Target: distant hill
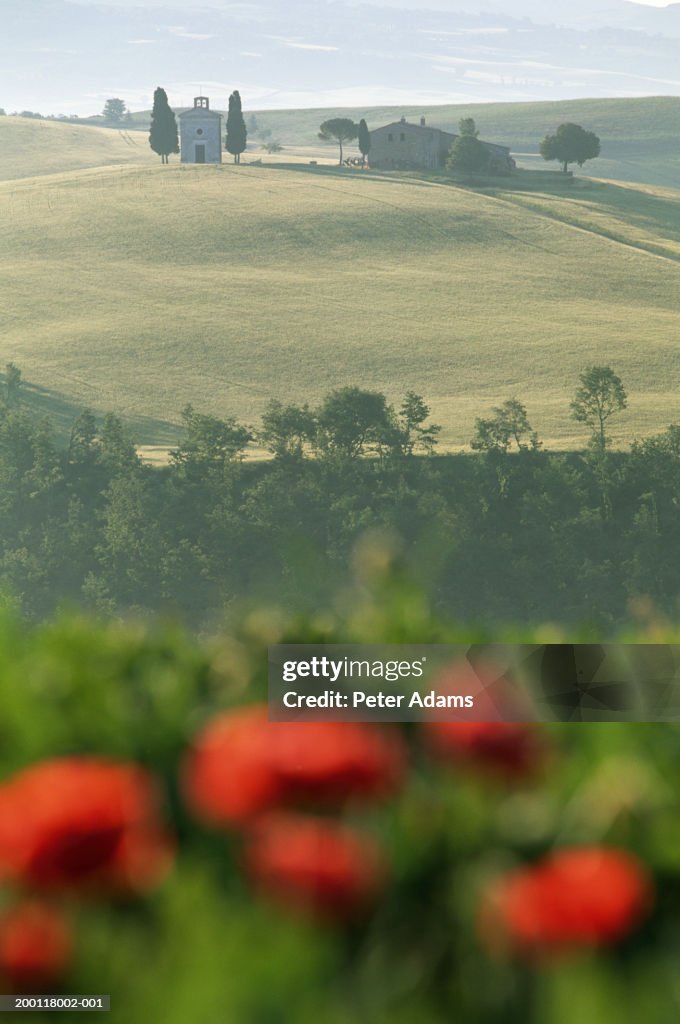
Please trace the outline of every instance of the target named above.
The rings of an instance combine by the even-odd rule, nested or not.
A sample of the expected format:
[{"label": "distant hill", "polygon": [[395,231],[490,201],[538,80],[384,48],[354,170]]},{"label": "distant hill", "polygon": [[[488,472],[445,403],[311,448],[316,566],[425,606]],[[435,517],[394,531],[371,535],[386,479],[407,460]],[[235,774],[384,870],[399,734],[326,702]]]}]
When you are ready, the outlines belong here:
[{"label": "distant hill", "polygon": [[319,168],[145,166],[138,164],[0,183],[3,298],[2,362],[15,361],[35,387],[28,397],[38,408],[58,412],[64,425],[74,408],[114,409],[132,420],[144,442],[166,443],[184,405],[256,424],[268,399],[311,401],[345,383],[383,390],[395,401],[409,388],[424,395],[443,428],[442,445],[455,448],[468,442],[476,417],[510,396],[522,398],[541,437],[558,448],[582,443],[583,431],[569,418],[568,405],[579,371],[590,362],[612,363],[630,391],[630,409],[618,419],[619,441],[679,419],[680,367],[677,357],[677,298],[680,291],[680,192],[648,186],[626,186],[576,179],[571,187],[559,173],[538,175],[534,189],[518,192],[510,181],[484,193],[446,183]]}]

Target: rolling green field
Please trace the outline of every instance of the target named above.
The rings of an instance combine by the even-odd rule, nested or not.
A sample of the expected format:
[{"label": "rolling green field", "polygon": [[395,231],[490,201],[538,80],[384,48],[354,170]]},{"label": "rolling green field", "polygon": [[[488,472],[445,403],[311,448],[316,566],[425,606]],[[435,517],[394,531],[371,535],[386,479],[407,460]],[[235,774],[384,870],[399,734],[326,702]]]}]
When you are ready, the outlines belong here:
[{"label": "rolling green field", "polygon": [[[405,175],[393,176],[291,164],[207,167],[160,166],[142,144],[135,147],[136,164],[117,166],[131,144],[115,131],[79,127],[84,146],[80,155],[72,127],[5,118],[0,129],[19,132],[3,158],[5,179],[11,155],[24,152],[25,165],[45,155],[45,132],[54,139],[41,175],[0,180],[3,361],[14,360],[31,384],[28,395],[63,428],[84,404],[100,412],[114,410],[131,419],[141,441],[163,445],[172,441],[183,404],[255,424],[270,397],[310,402],[342,383],[384,390],[394,401],[410,387],[424,395],[443,430],[442,445],[455,449],[470,440],[475,418],[513,394],[525,401],[533,423],[547,443],[561,448],[583,442],[583,430],[568,418],[568,402],[579,373],[590,362],[609,362],[631,391],[630,410],[619,419],[619,441],[662,428],[680,417],[680,355],[678,348],[680,277],[680,194],[669,188],[528,172],[474,187]],[[77,158],[94,166],[73,169]]]},{"label": "rolling green field", "polygon": [[51,174],[98,166],[150,162],[158,160],[149,148],[146,136],[141,133],[105,128],[98,128],[15,117],[0,117],[0,181],[36,175]]},{"label": "rolling green field", "polygon": [[579,371],[589,362],[610,362],[630,390],[630,409],[618,421],[618,442],[662,428],[680,416],[680,354],[677,347],[680,286],[680,192],[577,178],[570,188],[557,173],[523,177],[480,190],[437,181],[300,166],[185,167],[138,164],[77,170],[0,182],[3,362],[14,360],[30,382],[29,398],[65,427],[73,410],[86,404],[99,411],[117,410],[135,423],[138,437],[150,445],[171,443],[183,405],[256,423],[268,399],[310,401],[344,383],[383,390],[395,401],[409,388],[423,394],[443,427],[442,446],[455,449],[469,441],[476,417],[510,396],[522,398],[541,437],[555,448],[582,444],[584,431],[569,419],[568,406]]}]

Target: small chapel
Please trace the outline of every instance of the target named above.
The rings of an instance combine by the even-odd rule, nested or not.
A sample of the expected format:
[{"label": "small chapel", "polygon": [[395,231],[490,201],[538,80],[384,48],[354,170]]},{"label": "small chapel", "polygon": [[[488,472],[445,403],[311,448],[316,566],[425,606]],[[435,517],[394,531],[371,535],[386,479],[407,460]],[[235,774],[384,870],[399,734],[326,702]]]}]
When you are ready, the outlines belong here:
[{"label": "small chapel", "polygon": [[210,110],[209,98],[204,96],[194,98],[194,107],[179,113],[180,159],[182,163],[199,164],[222,163],[222,114]]}]

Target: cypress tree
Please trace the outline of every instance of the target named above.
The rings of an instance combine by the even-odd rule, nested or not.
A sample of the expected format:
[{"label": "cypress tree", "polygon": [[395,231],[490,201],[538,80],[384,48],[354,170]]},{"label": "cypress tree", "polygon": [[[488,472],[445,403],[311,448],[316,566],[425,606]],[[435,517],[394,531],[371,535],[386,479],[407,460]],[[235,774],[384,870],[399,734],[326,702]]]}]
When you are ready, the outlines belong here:
[{"label": "cypress tree", "polygon": [[371,143],[370,133],[368,129],[366,121],[362,118],[359,123],[358,136],[358,147],[362,155],[363,165],[366,165],[366,159],[370,151]]},{"label": "cypress tree", "polygon": [[157,87],[154,93],[154,97],[149,138],[149,144],[153,151],[161,156],[162,162],[167,165],[169,153],[179,153],[178,129],[174,112],[169,105],[167,95],[164,89]]},{"label": "cypress tree", "polygon": [[243,115],[240,95],[238,91],[234,91],[229,98],[228,114],[227,118],[225,147],[229,153],[234,154],[234,163],[240,163],[240,154],[245,151],[247,143],[247,129]]}]

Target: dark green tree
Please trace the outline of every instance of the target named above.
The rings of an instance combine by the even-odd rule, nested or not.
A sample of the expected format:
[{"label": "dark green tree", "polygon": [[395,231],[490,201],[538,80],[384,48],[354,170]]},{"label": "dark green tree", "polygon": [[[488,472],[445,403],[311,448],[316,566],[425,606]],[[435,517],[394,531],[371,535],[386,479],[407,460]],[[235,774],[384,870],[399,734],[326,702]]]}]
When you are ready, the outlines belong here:
[{"label": "dark green tree", "polygon": [[93,466],[98,460],[99,453],[97,423],[93,412],[89,409],[84,409],[74,422],[72,426],[68,449],[68,462],[73,464]]},{"label": "dark green tree", "polygon": [[226,132],[225,149],[234,156],[234,163],[239,164],[241,154],[246,150],[248,133],[242,111],[241,97],[238,91],[234,91],[229,98]]},{"label": "dark green tree", "polygon": [[421,396],[412,391],[408,391],[403,400],[398,416],[399,426],[402,434],[401,449],[403,454],[410,455],[418,448],[428,454],[432,453],[437,443],[438,436],[441,431],[441,426],[434,424],[425,425],[430,413],[430,409],[426,404]]},{"label": "dark green tree", "polygon": [[384,395],[377,392],[365,391],[356,387],[344,387],[330,392],[316,412],[317,429],[316,444],[318,452],[323,455],[339,455],[352,460],[371,453],[384,454],[387,450],[398,446],[399,434],[393,411],[387,403]]},{"label": "dark green tree", "polygon": [[342,165],[343,161],[343,145],[357,138],[359,131],[359,126],[349,118],[333,118],[322,123],[318,135],[319,139],[325,141],[336,140],[339,145],[339,164]]},{"label": "dark green tree", "polygon": [[102,113],[104,118],[109,122],[115,124],[121,124],[124,120],[127,108],[125,102],[119,98],[109,98],[105,104]]},{"label": "dark green tree", "polygon": [[488,452],[505,453],[509,451],[514,441],[517,451],[538,450],[540,443],[529,422],[526,407],[516,399],[509,399],[500,406],[492,409],[493,416],[487,419],[477,418],[475,425],[475,435],[471,442],[471,447],[475,450]]},{"label": "dark green tree", "polygon": [[366,120],[362,118],[359,123],[358,130],[358,148],[362,155],[363,166],[365,166],[367,158],[370,152],[371,146],[371,139],[370,132],[368,128]]},{"label": "dark green tree", "polygon": [[620,378],[609,366],[593,365],[585,369],[579,376],[580,383],[570,407],[572,418],[591,427],[593,447],[603,452],[609,442],[606,433],[606,422],[616,413],[627,407],[627,395]]},{"label": "dark green tree", "polygon": [[540,144],[540,155],[547,161],[559,161],[562,165],[564,173],[567,172],[569,163],[577,163],[580,167],[588,160],[595,158],[600,155],[600,140],[597,135],[573,123],[562,123],[553,135],[547,135]]},{"label": "dark green tree", "polygon": [[152,478],[138,474],[114,476],[105,492],[106,501],[102,514],[102,540],[98,551],[101,570],[98,586],[100,595],[109,594],[126,607],[143,608],[158,606],[159,560],[163,537],[156,518],[156,510],[152,490]]},{"label": "dark green tree", "polygon": [[3,385],[3,399],[6,406],[10,408],[16,405],[18,401],[18,397],[22,382],[22,375],[21,371],[13,362],[6,364]]},{"label": "dark green tree", "polygon": [[113,474],[135,472],[141,468],[142,464],[137,452],[135,443],[122,420],[116,415],[112,413],[107,413],[104,418],[100,433],[100,458],[103,465]]},{"label": "dark green tree", "polygon": [[168,102],[167,94],[163,88],[157,87],[154,94],[149,140],[150,146],[154,152],[161,156],[162,163],[167,164],[169,155],[179,153],[179,147],[178,130],[175,115]]},{"label": "dark green tree", "polygon": [[300,407],[293,404],[284,405],[279,401],[273,400],[268,403],[262,417],[262,428],[259,437],[264,446],[278,458],[302,458],[306,444],[313,442],[316,432],[316,419],[307,405]]},{"label": "dark green tree", "polygon": [[232,418],[221,420],[212,416],[196,413],[191,405],[187,405],[182,413],[186,435],[176,450],[171,451],[171,457],[173,464],[199,476],[203,473],[223,472],[226,464],[239,461],[252,437],[251,432]]},{"label": "dark green tree", "polygon": [[488,154],[482,143],[474,135],[462,135],[452,144],[447,160],[446,165],[449,170],[460,173],[469,173],[480,172],[484,170],[488,161]]},{"label": "dark green tree", "polygon": [[477,130],[475,121],[471,116],[466,118],[461,118],[459,122],[459,135],[462,137],[478,137],[479,132]]}]

